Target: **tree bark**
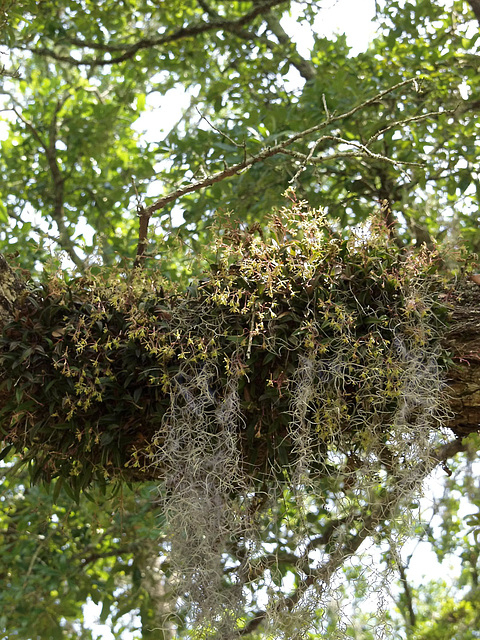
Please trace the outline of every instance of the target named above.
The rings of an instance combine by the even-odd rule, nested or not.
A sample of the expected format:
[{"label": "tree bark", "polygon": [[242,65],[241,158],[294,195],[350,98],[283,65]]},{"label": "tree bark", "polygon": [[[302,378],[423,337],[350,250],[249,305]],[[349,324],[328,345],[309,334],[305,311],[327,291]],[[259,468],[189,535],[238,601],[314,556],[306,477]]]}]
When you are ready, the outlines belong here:
[{"label": "tree bark", "polygon": [[451,315],[446,332],[442,341],[443,346],[450,352],[453,363],[448,372],[447,380],[454,418],[449,426],[458,437],[460,437],[479,430],[480,424],[480,286],[473,282],[467,281],[462,283],[448,302],[451,306]]},{"label": "tree bark", "polygon": [[468,0],[469,3],[480,25],[480,0]]}]

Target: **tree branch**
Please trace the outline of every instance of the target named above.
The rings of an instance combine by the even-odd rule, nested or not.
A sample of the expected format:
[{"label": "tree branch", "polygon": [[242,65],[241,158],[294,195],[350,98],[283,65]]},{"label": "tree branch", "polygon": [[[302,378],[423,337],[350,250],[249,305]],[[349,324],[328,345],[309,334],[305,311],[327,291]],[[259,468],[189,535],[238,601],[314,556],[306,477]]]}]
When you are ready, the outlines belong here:
[{"label": "tree branch", "polygon": [[21,77],[20,73],[18,69],[14,70],[13,71],[6,68],[5,65],[0,65],[0,77],[9,77],[13,79],[21,79]]},{"label": "tree branch", "polygon": [[[57,115],[71,95],[65,94],[63,98],[59,98],[55,106],[49,128],[49,132],[48,141],[44,140],[32,122],[25,118],[22,113],[14,106],[12,110],[21,122],[23,122],[45,153],[46,158],[52,180],[53,192],[53,206],[52,217],[57,225],[59,236],[57,241],[61,248],[66,251],[73,263],[80,269],[83,265],[82,260],[76,255],[74,244],[71,239],[68,229],[65,224],[64,215],[64,194],[65,178],[62,173],[57,160],[56,151],[56,147],[58,128]],[[13,102],[16,107],[20,106],[12,96],[11,97]]]},{"label": "tree branch", "polygon": [[[272,147],[267,147],[258,154],[253,156],[248,156],[242,161],[193,183],[179,188],[162,197],[145,209],[149,215],[162,209],[168,204],[177,200],[188,193],[195,192],[212,185],[241,172],[266,159],[285,152],[294,143],[320,131],[336,122],[347,119],[359,111],[379,101],[385,96],[400,88],[410,84],[416,83],[416,79],[409,79],[395,85],[358,105],[346,112],[337,116],[330,116],[321,123],[289,137],[282,142]],[[364,147],[360,153],[354,155],[365,155],[374,159],[385,160],[383,156],[375,154]],[[434,115],[451,115],[452,111],[446,111],[424,114],[423,119],[430,118]],[[333,136],[325,136],[316,141],[317,146],[323,140],[331,140]],[[325,157],[316,162],[330,161],[332,157]],[[350,144],[355,144],[339,138],[335,139]],[[395,164],[400,164],[399,161],[389,160]],[[416,122],[421,117],[415,116]],[[304,155],[302,159],[308,157]]]},{"label": "tree branch", "polygon": [[416,625],[416,615],[413,606],[413,601],[411,589],[407,579],[405,568],[402,563],[400,558],[398,558],[396,563],[399,571],[400,577],[400,581],[403,587],[406,604],[407,612],[406,621],[410,630],[414,629]]},{"label": "tree branch", "polygon": [[300,74],[306,81],[310,81],[316,79],[316,72],[315,68],[311,62],[300,55],[292,41],[281,25],[280,21],[277,16],[272,13],[268,13],[266,20],[269,29],[275,36],[281,45],[286,48],[289,62],[298,70]]},{"label": "tree branch", "polygon": [[480,0],[467,0],[471,7],[480,25]]},{"label": "tree branch", "polygon": [[193,24],[183,27],[169,34],[163,35],[157,38],[143,38],[130,45],[113,45],[87,41],[77,38],[71,38],[67,41],[74,46],[103,51],[109,53],[124,52],[110,58],[83,58],[78,60],[69,55],[60,54],[51,49],[43,47],[38,48],[24,47],[19,48],[50,58],[77,66],[89,66],[96,67],[117,64],[133,58],[141,50],[160,46],[200,35],[209,31],[220,30],[235,32],[251,22],[257,17],[270,11],[272,7],[287,3],[287,0],[261,0],[253,9],[237,19],[218,18],[198,24]]},{"label": "tree branch", "polygon": [[148,241],[148,227],[151,216],[143,207],[138,211],[139,221],[139,241],[138,241],[136,257],[134,263],[134,268],[142,266],[145,260],[145,253]]}]

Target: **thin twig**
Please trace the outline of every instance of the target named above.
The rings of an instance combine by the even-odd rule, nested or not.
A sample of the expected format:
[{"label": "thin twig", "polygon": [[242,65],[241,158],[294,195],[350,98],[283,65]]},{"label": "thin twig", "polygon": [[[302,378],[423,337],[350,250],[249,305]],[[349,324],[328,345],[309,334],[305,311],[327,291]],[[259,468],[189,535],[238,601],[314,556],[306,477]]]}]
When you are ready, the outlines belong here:
[{"label": "thin twig", "polygon": [[195,106],[196,111],[200,115],[201,119],[205,121],[208,125],[210,127],[219,134],[226,139],[233,145],[238,148],[245,149],[245,142],[241,143],[238,143],[232,139],[229,135],[224,132],[211,123],[207,117],[199,110],[197,106]]},{"label": "thin twig", "polygon": [[370,138],[366,143],[367,146],[379,138],[380,136],[394,128],[401,127],[407,124],[424,120],[433,117],[440,115],[448,114],[452,115],[456,110],[444,110],[442,111],[430,112],[423,114],[406,118],[402,120],[394,122],[373,134]]},{"label": "thin twig", "polygon": [[325,94],[322,94],[322,101],[325,113],[327,120],[331,119],[330,118],[330,115],[326,101],[326,99]]}]

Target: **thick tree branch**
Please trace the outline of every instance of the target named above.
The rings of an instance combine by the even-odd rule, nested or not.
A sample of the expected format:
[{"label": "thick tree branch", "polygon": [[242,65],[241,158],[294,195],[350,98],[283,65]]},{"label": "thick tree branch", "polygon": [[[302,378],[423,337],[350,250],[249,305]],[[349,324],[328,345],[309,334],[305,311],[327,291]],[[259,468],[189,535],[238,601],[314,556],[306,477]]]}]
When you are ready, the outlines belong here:
[{"label": "thick tree branch", "polygon": [[151,216],[146,212],[144,208],[140,208],[138,212],[139,220],[139,239],[137,247],[137,251],[135,260],[134,264],[134,268],[142,266],[145,260],[145,252],[147,247],[148,241],[148,227]]},{"label": "thick tree branch", "polygon": [[467,0],[471,7],[480,25],[480,0]]},{"label": "thick tree branch", "polygon": [[465,282],[447,298],[446,302],[452,307],[448,331],[444,337],[443,344],[450,352],[454,364],[449,371],[449,390],[454,417],[452,423],[452,427],[459,436],[478,430],[480,425],[480,336],[479,332],[480,320],[480,286],[473,282]]}]

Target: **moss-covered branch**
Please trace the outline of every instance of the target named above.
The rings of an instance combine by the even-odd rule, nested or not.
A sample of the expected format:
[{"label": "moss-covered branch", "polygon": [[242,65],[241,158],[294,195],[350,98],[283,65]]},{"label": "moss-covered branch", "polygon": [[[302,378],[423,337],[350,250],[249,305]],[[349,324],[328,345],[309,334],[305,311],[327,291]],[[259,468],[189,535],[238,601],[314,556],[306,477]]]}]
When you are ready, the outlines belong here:
[{"label": "moss-covered branch", "polygon": [[[3,438],[35,463],[35,475],[45,479],[63,475],[79,486],[86,486],[96,474],[148,480],[164,472],[150,462],[152,444],[172,410],[173,397],[182,411],[215,411],[226,399],[226,389],[233,384],[239,396],[240,441],[243,460],[261,477],[261,470],[288,467],[298,444],[292,434],[292,416],[296,400],[291,390],[299,384],[294,376],[308,378],[318,388],[325,386],[323,404],[312,395],[298,411],[317,433],[319,452],[326,452],[338,428],[351,433],[353,449],[364,436],[361,422],[370,411],[388,432],[403,401],[408,366],[428,370],[445,368],[450,356],[448,375],[455,415],[450,425],[460,437],[478,428],[476,408],[480,395],[476,300],[478,288],[473,283],[444,294],[432,253],[406,258],[379,221],[368,239],[339,240],[331,235],[321,214],[296,209],[274,219],[265,240],[254,231],[231,230],[219,238],[220,261],[184,295],[158,276],[141,270],[132,280],[118,273],[66,282],[56,275],[47,286],[30,285],[19,297],[20,285],[3,259],[3,317],[11,316],[1,341],[4,403],[1,420]],[[424,388],[412,401],[410,421],[430,411],[433,428],[440,426],[434,403],[427,408]],[[417,354],[435,345],[438,362]],[[439,348],[440,338],[451,355]],[[428,394],[442,393],[440,389],[429,389]]]}]

